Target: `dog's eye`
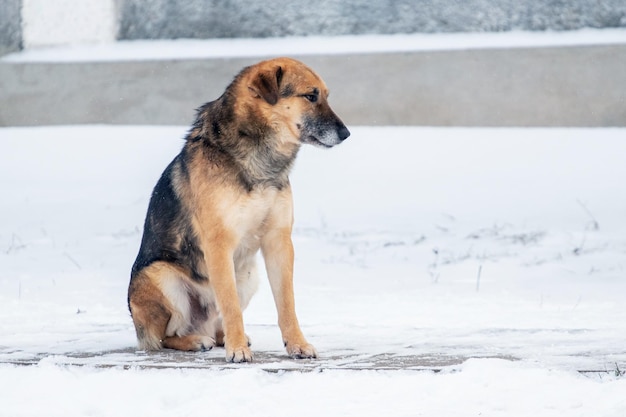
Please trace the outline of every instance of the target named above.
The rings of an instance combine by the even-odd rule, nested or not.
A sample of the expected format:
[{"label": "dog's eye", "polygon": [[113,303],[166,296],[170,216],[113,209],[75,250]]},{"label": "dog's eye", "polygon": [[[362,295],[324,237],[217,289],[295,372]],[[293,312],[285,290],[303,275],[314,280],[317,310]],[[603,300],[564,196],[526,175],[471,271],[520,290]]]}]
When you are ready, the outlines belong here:
[{"label": "dog's eye", "polygon": [[306,94],[302,96],[307,99],[309,101],[313,103],[317,102],[318,98],[318,96],[314,94]]}]

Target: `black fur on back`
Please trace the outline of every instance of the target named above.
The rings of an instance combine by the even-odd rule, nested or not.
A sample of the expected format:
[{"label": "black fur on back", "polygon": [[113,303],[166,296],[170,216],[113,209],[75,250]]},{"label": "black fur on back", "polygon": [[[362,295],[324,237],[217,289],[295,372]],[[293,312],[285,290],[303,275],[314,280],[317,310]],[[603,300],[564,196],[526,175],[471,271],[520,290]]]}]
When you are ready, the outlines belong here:
[{"label": "black fur on back", "polygon": [[182,155],[178,155],[166,169],[157,183],[153,191],[144,225],[144,231],[139,253],[132,268],[131,274],[132,278],[142,269],[157,261],[165,261],[178,266],[189,273],[192,279],[199,282],[205,281],[209,278],[200,273],[199,263],[203,261],[203,254],[199,246],[191,224],[188,209],[183,206],[173,187],[171,175],[174,170],[184,171],[185,164]]}]

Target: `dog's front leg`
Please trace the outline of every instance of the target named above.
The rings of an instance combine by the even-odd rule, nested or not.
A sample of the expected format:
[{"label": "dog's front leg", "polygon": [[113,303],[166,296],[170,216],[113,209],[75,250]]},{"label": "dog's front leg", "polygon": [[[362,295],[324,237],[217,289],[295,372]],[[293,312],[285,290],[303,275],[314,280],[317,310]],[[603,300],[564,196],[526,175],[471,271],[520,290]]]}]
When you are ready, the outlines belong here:
[{"label": "dog's front leg", "polygon": [[271,231],[264,236],[261,247],[265,261],[267,271],[278,314],[278,322],[288,355],[295,358],[314,358],[318,356],[314,347],[308,343],[302,333],[296,316],[293,283],[293,274],[294,252],[290,227]]},{"label": "dog's front leg", "polygon": [[241,308],[237,292],[232,252],[220,248],[209,252],[207,258],[210,284],[214,292],[218,308],[221,314],[224,333],[224,338],[226,354],[226,360],[230,362],[249,362],[254,358],[248,345],[248,341],[244,332],[243,319]]}]

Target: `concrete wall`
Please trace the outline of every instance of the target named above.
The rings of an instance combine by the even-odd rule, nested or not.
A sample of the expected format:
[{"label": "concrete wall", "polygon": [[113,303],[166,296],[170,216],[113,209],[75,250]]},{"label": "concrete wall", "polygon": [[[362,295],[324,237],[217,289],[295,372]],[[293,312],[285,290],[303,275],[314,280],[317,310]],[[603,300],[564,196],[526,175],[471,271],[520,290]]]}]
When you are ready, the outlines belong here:
[{"label": "concrete wall", "polygon": [[[321,74],[332,91],[331,104],[348,125],[522,126],[626,126],[626,45],[521,49],[496,49],[428,52],[308,56],[300,58]],[[9,64],[0,64],[0,91],[4,92],[8,105],[0,106],[0,125],[22,125],[100,123],[137,124],[190,124],[199,105],[218,97],[239,70],[261,58],[126,62]]]},{"label": "concrete wall", "polygon": [[[534,126],[626,126],[626,45],[607,46],[388,53],[301,57],[324,77],[333,92],[331,103],[349,125]],[[28,48],[49,44],[110,41],[116,38],[132,39],[143,38],[270,36],[357,33],[570,29],[585,27],[626,27],[626,0],[325,0],[259,1],[237,0],[0,0],[0,53],[17,49],[24,43]],[[78,63],[22,63],[0,62],[0,126],[96,123],[147,124],[189,124],[198,105],[218,97],[237,71],[261,58],[165,61]]]},{"label": "concrete wall", "polygon": [[20,7],[21,7],[21,0],[0,0],[0,56],[9,52],[20,50],[22,45],[22,35]]},{"label": "concrete wall", "polygon": [[588,27],[597,28],[626,27],[626,0],[317,0],[74,0],[0,0],[0,54],[20,48],[86,42],[107,42],[118,39],[222,38],[227,37],[269,37],[299,35],[331,35],[377,33],[460,32],[523,30],[570,30]]},{"label": "concrete wall", "polygon": [[626,1],[622,0],[375,0],[288,0],[266,0],[262,2],[251,0],[120,0],[120,39],[246,37],[268,37],[298,35],[330,35],[374,33],[459,32],[522,30],[571,30],[586,27],[600,28],[613,27],[626,27]]}]

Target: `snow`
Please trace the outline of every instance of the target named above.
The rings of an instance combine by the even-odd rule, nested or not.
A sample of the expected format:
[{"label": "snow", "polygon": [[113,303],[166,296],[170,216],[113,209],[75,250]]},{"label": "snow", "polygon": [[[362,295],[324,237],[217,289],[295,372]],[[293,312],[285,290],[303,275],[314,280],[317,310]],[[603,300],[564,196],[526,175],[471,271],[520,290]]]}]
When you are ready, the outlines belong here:
[{"label": "snow", "polygon": [[245,314],[246,331],[251,337],[257,363],[225,365],[223,349],[197,354],[135,352],[134,330],[125,304],[129,271],[136,254],[150,192],[162,170],[180,148],[187,127],[95,126],[0,128],[0,384],[0,416],[47,416],[191,415],[199,412],[266,415],[354,415],[623,416],[626,409],[626,379],[617,375],[626,368],[626,311],[624,304],[626,261],[625,129],[495,129],[473,128],[351,127],[352,137],[332,151],[303,147],[292,176],[295,200],[296,300],[303,331],[322,356],[318,360],[298,361],[285,358],[269,286],[265,280]]},{"label": "snow", "polygon": [[80,62],[193,59],[278,56],[285,55],[312,55],[378,53],[478,49],[570,46],[626,44],[626,29],[583,29],[575,31],[551,32],[532,32],[516,31],[496,33],[399,34],[393,35],[361,35],[329,37],[318,36],[274,38],[194,40],[190,39],[170,40],[143,40],[106,43],[34,48],[4,56],[0,60],[6,62]]},{"label": "snow", "polygon": [[28,368],[4,368],[0,384],[5,401],[1,412],[8,416],[41,415],[52,416],[96,415],[136,415],[165,416],[173,414],[183,416],[205,413],[221,415],[294,416],[388,415],[393,416],[552,416],[557,415],[619,417],[624,415],[626,379],[599,382],[565,372],[528,368],[515,363],[493,359],[489,360],[473,360],[437,375],[429,373],[363,371],[358,373],[342,371],[303,374],[299,373],[271,374],[248,368],[232,371],[171,370],[132,372],[117,369],[97,370],[81,368],[60,368],[46,365]]}]

